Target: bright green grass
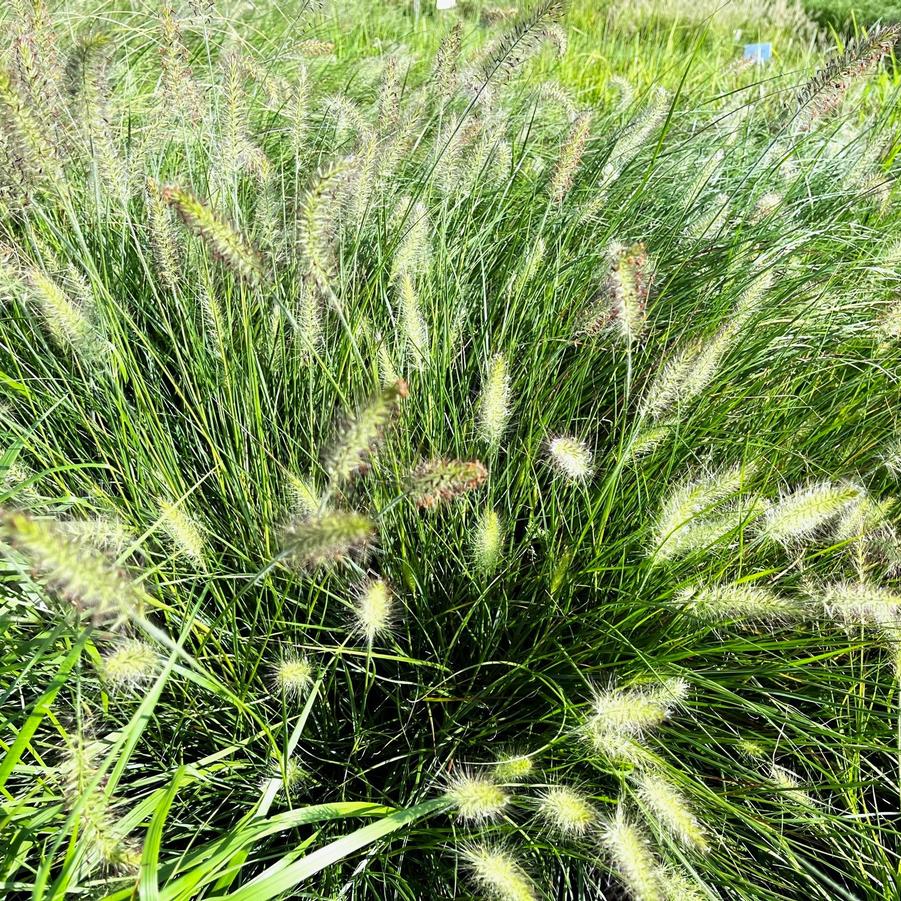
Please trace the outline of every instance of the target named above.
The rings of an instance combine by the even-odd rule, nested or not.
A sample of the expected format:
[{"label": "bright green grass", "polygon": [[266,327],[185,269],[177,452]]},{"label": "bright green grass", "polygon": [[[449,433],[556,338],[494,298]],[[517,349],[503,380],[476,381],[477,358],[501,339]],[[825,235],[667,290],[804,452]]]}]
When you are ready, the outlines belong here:
[{"label": "bright green grass", "polygon": [[[732,20],[674,21],[663,3],[640,29],[623,14],[596,16],[585,1],[566,18],[571,45],[560,60],[546,47],[504,87],[466,74],[484,43],[504,32],[463,19],[462,89],[443,107],[427,83],[433,55],[455,19],[366,4],[312,13],[284,3],[183,25],[191,77],[160,74],[160,20],[147,10],[68,2],[57,13],[62,56],[86,27],[110,29],[108,82],[90,75],[58,108],[14,57],[15,90],[39,131],[7,103],[0,336],[5,562],[0,634],[0,886],[8,898],[483,898],[464,861],[474,842],[500,842],[531,876],[495,898],[893,899],[898,896],[897,612],[889,598],[878,627],[872,608],[842,607],[826,587],[845,582],[898,590],[897,491],[899,262],[896,174],[898,80],[891,65],[852,85],[844,102],[802,130],[797,86],[814,71],[813,41],[786,28],[771,68],[740,68]],[[641,768],[586,741],[594,694],[616,686],[652,687],[675,677],[687,681],[687,696],[639,738]],[[301,484],[328,506],[372,516],[378,536],[370,555],[312,571],[291,563],[285,527],[308,528]],[[338,485],[327,470],[339,429],[399,374],[409,387],[366,472]],[[145,177],[207,197],[247,247],[220,261],[171,217],[153,230]],[[736,582],[771,590],[800,613],[761,620],[696,620],[678,601],[686,588]],[[611,283],[611,244],[644,245],[651,284],[644,323],[627,297],[636,339],[626,344],[614,327],[586,337],[582,325],[634,284],[628,267]],[[488,774],[508,754],[530,754],[535,772],[506,778],[510,802],[486,822],[461,819],[444,791],[462,773]],[[764,512],[789,490],[821,481],[842,512],[787,547],[765,540]],[[411,473],[434,458],[482,461],[488,479],[431,511],[413,504]],[[684,794],[706,834],[706,854],[679,843],[635,786],[642,767],[666,777]],[[682,556],[654,548],[662,509],[683,482],[741,466],[734,486],[682,510],[671,525],[699,528]],[[584,835],[552,834],[537,807],[554,784],[580,788],[599,817]],[[138,586],[99,593],[111,605],[139,595],[121,622],[75,615],[96,581],[92,544]],[[508,359],[510,418],[496,447],[479,430],[484,375],[496,353]],[[620,806],[649,839],[652,881],[603,848],[604,825]],[[690,346],[706,351],[687,368],[697,385],[654,421],[646,411],[651,385]],[[109,657],[129,635],[146,641],[158,659],[136,691],[112,690]],[[379,575],[395,597],[391,629],[365,642],[353,612],[364,584]],[[547,196],[573,136],[566,107],[592,110],[590,137],[561,204]],[[592,455],[591,477],[569,482],[552,464],[548,443],[560,435],[584,440]],[[497,564],[479,563],[476,528],[488,509],[504,523]],[[304,655],[313,670],[296,692],[282,693],[273,672],[285,655]],[[176,242],[173,286],[157,251],[168,229]],[[23,530],[55,523],[43,559]],[[412,297],[399,291],[398,262],[413,250]],[[629,450],[664,424],[658,446],[637,460]],[[471,102],[464,85],[496,88],[493,105]],[[24,28],[44,59],[38,73],[52,73],[40,28]],[[312,39],[335,41],[334,55],[307,57]],[[295,109],[294,87],[305,68],[311,94]],[[258,285],[246,277],[258,251],[265,274]],[[232,238],[227,226],[207,222],[207,237]],[[182,121],[196,91],[199,122]],[[69,294],[66,307],[41,274]],[[675,870],[693,887],[675,893]]]}]

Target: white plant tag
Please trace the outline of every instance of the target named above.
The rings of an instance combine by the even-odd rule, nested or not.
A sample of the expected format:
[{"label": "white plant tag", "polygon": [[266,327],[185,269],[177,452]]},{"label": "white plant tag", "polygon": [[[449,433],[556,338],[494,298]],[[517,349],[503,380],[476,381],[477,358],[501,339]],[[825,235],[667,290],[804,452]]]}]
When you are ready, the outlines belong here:
[{"label": "white plant tag", "polygon": [[436,8],[439,10],[445,10],[452,9],[456,7],[456,0],[436,0]]}]

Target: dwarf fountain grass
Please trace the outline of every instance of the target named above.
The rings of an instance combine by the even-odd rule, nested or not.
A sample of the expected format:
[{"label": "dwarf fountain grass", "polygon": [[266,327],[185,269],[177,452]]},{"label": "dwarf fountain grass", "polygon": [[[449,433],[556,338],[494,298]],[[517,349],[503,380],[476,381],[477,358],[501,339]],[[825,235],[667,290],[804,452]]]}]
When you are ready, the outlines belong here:
[{"label": "dwarf fountain grass", "polygon": [[[347,1],[325,16],[305,3],[289,18],[274,0],[209,8],[204,0],[148,12],[134,4],[78,2],[19,2],[13,17],[1,3],[11,77],[0,101],[0,229],[3,244],[0,384],[6,460],[26,461],[42,519],[73,545],[66,566],[146,558],[138,588],[125,573],[106,587],[153,595],[153,617],[133,625],[179,658],[119,705],[101,668],[121,638],[112,630],[57,614],[49,586],[23,572],[33,554],[11,547],[0,606],[4,824],[0,863],[12,893],[125,897],[161,886],[188,901],[204,891],[259,901],[280,896],[441,897],[467,893],[447,831],[484,832],[473,891],[496,898],[615,896],[617,871],[639,892],[667,899],[723,896],[785,901],[845,894],[889,901],[898,834],[883,765],[896,751],[894,697],[898,620],[848,603],[824,624],[824,591],[842,585],[894,592],[900,555],[878,455],[892,439],[898,344],[884,339],[875,317],[898,293],[887,235],[898,219],[873,175],[891,176],[898,73],[888,64],[845,105],[804,132],[785,126],[784,98],[821,51],[768,13],[691,8],[641,0],[632,17],[573,0],[569,50],[545,8],[506,17],[514,31],[485,33],[478,2],[448,14]],[[855,470],[870,489],[822,524],[823,545],[801,556],[753,537],[768,504],[758,493],[806,470],[834,481]],[[265,260],[265,280],[210,261],[204,238],[188,240],[158,187],[133,197],[147,177],[203,191],[214,213]],[[765,776],[773,751],[789,741],[840,783],[848,817],[823,804],[815,832],[798,826],[798,804]],[[380,444],[369,430],[330,472],[328,463],[346,434],[329,435],[335,409],[376,394],[416,367],[402,427]],[[449,823],[455,807],[442,791],[422,800],[422,772],[459,772],[461,759],[486,759],[487,795],[518,793],[490,819]],[[670,673],[690,659],[699,672],[690,716],[677,715],[686,685],[627,682],[634,715],[572,702],[575,684],[613,673]],[[640,780],[659,773],[690,793],[692,817],[729,837],[693,854],[637,792]],[[72,804],[46,778],[60,737],[93,712],[106,740]],[[561,492],[530,464],[569,422],[610,470]],[[104,368],[86,366],[85,342],[55,339],[26,277],[35,267],[84,313],[104,350]],[[486,360],[503,348],[516,380],[516,426],[480,433]],[[205,570],[162,538],[157,496],[164,490],[203,522]],[[386,594],[356,623],[358,590],[382,578],[405,613],[389,634],[371,631]],[[426,327],[427,366],[411,358],[398,292],[406,276]],[[337,651],[309,682],[302,664],[277,687],[272,664],[316,649]],[[767,67],[737,65],[736,27],[775,44]],[[603,863],[595,852],[618,789],[634,801]],[[597,811],[598,824],[552,843],[544,825],[582,826],[565,788]],[[103,865],[147,831],[141,878]],[[135,534],[97,541],[72,521],[118,516]],[[478,446],[491,460],[490,497],[462,498],[431,517],[417,512],[487,482]],[[72,56],[73,92],[56,92],[50,48]],[[754,588],[793,603],[771,626]],[[625,247],[603,256],[613,238],[647,247],[647,268]],[[109,812],[99,831],[78,808],[81,799]],[[757,742],[757,764],[739,761],[741,741]],[[709,205],[717,193],[730,198],[727,222]],[[724,636],[720,621],[763,620]],[[118,157],[127,177],[125,198],[111,175]],[[602,340],[582,340],[588,310]],[[743,461],[732,470],[705,469],[709,460]],[[615,302],[634,313],[627,337]],[[378,576],[365,569],[378,535]],[[87,51],[100,23],[111,40]],[[658,847],[643,845],[642,811]],[[376,443],[379,466],[359,478]]]},{"label": "dwarf fountain grass", "polygon": [[488,472],[484,465],[478,460],[436,459],[420,463],[412,470],[408,478],[408,488],[410,496],[419,507],[429,509],[451,501],[456,497],[477,489],[487,480]]},{"label": "dwarf fountain grass", "polygon": [[36,518],[20,512],[8,511],[0,514],[0,538],[25,557],[37,577],[71,603],[75,609],[86,614],[96,623],[119,623],[139,611],[142,605],[141,593],[126,576],[109,561],[100,551],[75,541],[52,520]]},{"label": "dwarf fountain grass", "polygon": [[181,262],[177,238],[173,226],[170,209],[164,200],[160,188],[155,180],[147,179],[145,196],[148,231],[159,278],[166,289],[173,292],[178,289],[180,279],[179,274]]},{"label": "dwarf fountain grass", "polygon": [[654,555],[661,559],[666,559],[712,542],[724,532],[720,522],[704,522],[702,514],[715,512],[720,502],[736,494],[740,490],[744,476],[740,466],[717,469],[698,478],[687,478],[668,495],[654,524]]},{"label": "dwarf fountain grass", "polygon": [[788,768],[778,764],[772,763],[769,768],[769,778],[779,793],[796,805],[803,808],[812,809],[816,808],[817,802],[803,787],[803,783],[798,774]]},{"label": "dwarf fountain grass", "polygon": [[83,355],[88,359],[95,358],[101,350],[102,345],[91,319],[90,308],[86,309],[82,303],[70,296],[59,283],[34,266],[25,272],[25,279],[30,291],[30,296],[40,310],[48,328],[56,343],[62,348],[70,350],[77,355]]},{"label": "dwarf fountain grass", "polygon": [[502,901],[536,901],[540,897],[534,883],[526,871],[509,851],[500,846],[483,843],[477,843],[464,848],[460,854],[475,882],[489,897]]},{"label": "dwarf fountain grass", "polygon": [[653,822],[684,845],[702,853],[709,849],[709,843],[704,829],[682,794],[661,774],[648,771],[637,774],[635,780],[636,792],[651,816]]},{"label": "dwarf fountain grass", "polygon": [[325,469],[331,479],[340,484],[367,470],[369,458],[394,418],[397,408],[408,392],[406,382],[398,380],[392,384],[385,386],[339,428],[337,437],[326,458]]},{"label": "dwarf fountain grass", "polygon": [[494,777],[497,782],[504,784],[519,782],[530,779],[536,775],[536,765],[533,758],[525,754],[505,753],[498,758],[494,766]]},{"label": "dwarf fountain grass", "polygon": [[368,580],[357,588],[353,606],[354,628],[363,638],[370,646],[376,638],[390,633],[393,624],[395,607],[393,593],[385,580],[378,578]]},{"label": "dwarf fountain grass", "polygon": [[197,565],[203,567],[206,554],[206,542],[203,528],[196,518],[185,509],[184,502],[178,503],[163,499],[159,503],[159,525],[169,538],[176,552],[182,555]]},{"label": "dwarf fountain grass", "polygon": [[538,813],[552,830],[563,835],[583,836],[598,823],[597,811],[583,793],[571,787],[563,785],[553,785],[541,793],[538,802]]},{"label": "dwarf fountain grass", "polygon": [[312,683],[315,676],[314,667],[307,656],[290,652],[282,656],[272,667],[272,679],[277,690],[287,700],[296,701],[302,699]]},{"label": "dwarf fountain grass", "polygon": [[759,534],[766,540],[783,544],[790,544],[812,539],[828,524],[833,521],[861,496],[861,489],[851,484],[836,484],[829,482],[818,482],[794,490],[784,495],[766,511],[759,527]]},{"label": "dwarf fountain grass", "polygon": [[677,603],[693,617],[714,622],[726,620],[779,620],[803,616],[804,606],[790,598],[781,596],[769,589],[755,584],[745,583],[735,584],[724,583],[704,586],[694,585],[681,590],[676,599]]},{"label": "dwarf fountain grass", "polygon": [[430,82],[430,88],[434,93],[437,104],[442,105],[451,99],[456,92],[458,84],[458,73],[462,49],[463,23],[457,20],[443,39],[436,52],[432,67]]},{"label": "dwarf fountain grass", "polygon": [[148,642],[135,638],[120,640],[103,658],[101,673],[104,680],[114,691],[127,692],[134,692],[151,681],[155,677],[159,664],[159,656],[157,650]]},{"label": "dwarf fountain grass", "polygon": [[502,813],[512,801],[507,791],[493,779],[491,773],[487,772],[463,772],[454,776],[449,780],[445,794],[447,798],[452,804],[460,819],[477,823],[494,819]]},{"label": "dwarf fountain grass", "polygon": [[588,479],[592,473],[592,454],[586,443],[580,439],[569,436],[557,436],[549,440],[547,446],[548,461],[556,472],[571,481],[576,482]]},{"label": "dwarf fountain grass", "polygon": [[615,815],[604,823],[601,833],[601,842],[609,855],[615,871],[636,901],[663,901],[664,897],[658,875],[660,868],[651,848],[649,839],[639,827],[628,818],[623,808],[619,807]]},{"label": "dwarf fountain grass", "polygon": [[841,581],[810,590],[811,599],[822,604],[828,615],[850,626],[870,625],[875,626],[888,626],[898,621],[901,610],[901,594],[890,589],[862,582]]},{"label": "dwarf fountain grass", "polygon": [[353,557],[364,557],[375,539],[375,524],[368,516],[352,511],[327,510],[294,520],[285,528],[283,538],[283,552],[288,559],[303,567],[315,568],[329,563],[342,562]]},{"label": "dwarf fountain grass", "polygon": [[498,564],[504,539],[504,529],[503,522],[499,514],[494,509],[486,508],[480,515],[473,537],[473,546],[475,562],[480,572],[489,574],[494,572]]},{"label": "dwarf fountain grass", "polygon": [[559,157],[549,183],[548,192],[551,202],[555,204],[562,204],[565,199],[572,189],[576,172],[579,168],[589,138],[592,118],[591,113],[586,112],[578,115],[572,124],[564,139]]},{"label": "dwarf fountain grass", "polygon": [[510,379],[508,363],[506,355],[501,353],[493,356],[488,362],[483,380],[483,387],[479,402],[479,431],[482,438],[491,446],[498,446],[507,427],[510,415]]},{"label": "dwarf fountain grass", "polygon": [[638,243],[628,247],[615,243],[609,249],[610,267],[603,286],[600,299],[584,313],[579,330],[580,334],[590,336],[608,333],[629,347],[640,341],[645,330],[647,315],[647,304],[651,286],[650,262],[644,244]]},{"label": "dwarf fountain grass", "polygon": [[161,199],[174,209],[188,229],[202,240],[214,257],[251,284],[258,284],[263,279],[263,266],[259,252],[223,218],[189,191],[171,184],[161,190]]},{"label": "dwarf fountain grass", "polygon": [[418,370],[424,370],[428,364],[430,355],[429,328],[424,315],[417,290],[412,277],[408,272],[404,271],[399,277],[396,284],[397,301],[401,330],[408,358],[412,367]]}]

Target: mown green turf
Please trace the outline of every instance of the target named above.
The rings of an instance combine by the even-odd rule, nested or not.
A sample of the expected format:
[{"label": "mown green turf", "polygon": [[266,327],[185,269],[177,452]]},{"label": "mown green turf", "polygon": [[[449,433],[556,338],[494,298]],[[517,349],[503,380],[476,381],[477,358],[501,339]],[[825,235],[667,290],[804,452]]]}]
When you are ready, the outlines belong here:
[{"label": "mown green turf", "polygon": [[[898,514],[899,228],[896,172],[899,77],[893,58],[857,72],[854,57],[805,90],[828,45],[787,3],[769,67],[740,64],[743,42],[773,34],[758,12],[707,16],[665,3],[599,10],[581,1],[566,15],[486,24],[482,7],[416,17],[403,4],[343,4],[317,11],[301,3],[193,4],[170,19],[143,5],[68,2],[43,19],[44,6],[4,9],[11,78],[3,89],[0,364],[4,578],[0,604],[0,885],[5,898],[263,899],[267,898],[888,899],[898,898]],[[686,694],[654,726],[591,737],[596,696],[629,687],[646,699],[663,684]],[[314,525],[334,511],[355,511],[373,522],[373,547],[312,567]],[[777,615],[697,617],[687,589],[734,584],[770,590]],[[561,836],[542,810],[542,799],[557,785],[576,787],[591,806],[589,828]],[[820,483],[808,536],[772,541],[783,494]],[[638,787],[649,772],[673,783],[698,822],[674,831]],[[494,888],[472,876],[473,845],[497,842],[521,865]],[[461,773],[485,777],[484,794],[506,800],[492,816],[467,817]],[[551,453],[561,435],[585,442],[591,471],[569,479]],[[390,629],[360,615],[360,598],[376,578],[391,588]],[[500,440],[486,439],[485,387],[500,353],[510,378],[493,407]],[[378,419],[380,440],[342,469],[341,437]],[[464,56],[448,65],[445,97],[431,71],[457,20]],[[445,472],[433,508],[415,501],[435,485],[434,461],[470,463],[466,486]],[[503,525],[496,561],[479,549],[479,522],[494,510]],[[283,659],[306,658],[310,678],[286,692],[274,673]],[[722,490],[695,493],[664,528],[663,511],[680,488],[708,479]],[[617,810],[639,831],[631,855],[615,852]],[[496,768],[511,753],[533,761],[528,779]],[[662,413],[649,402],[664,377],[676,388]],[[116,677],[117,650],[133,665],[134,686]]]}]

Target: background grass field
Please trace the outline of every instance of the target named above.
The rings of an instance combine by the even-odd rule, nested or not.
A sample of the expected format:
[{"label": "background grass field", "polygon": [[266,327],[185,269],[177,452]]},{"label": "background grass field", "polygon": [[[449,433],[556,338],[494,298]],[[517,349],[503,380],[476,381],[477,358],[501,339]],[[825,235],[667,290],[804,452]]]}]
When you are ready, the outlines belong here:
[{"label": "background grass field", "polygon": [[[269,898],[719,899],[893,899],[898,897],[899,643],[898,418],[901,317],[897,31],[862,32],[836,7],[827,20],[795,3],[548,2],[515,8],[470,4],[448,13],[396,3],[127,3],[120,0],[17,0],[1,13],[6,52],[0,79],[0,425],[0,534],[5,558],[0,599],[0,892],[4,897],[262,901]],[[745,42],[772,41],[766,66],[741,60]]]}]

